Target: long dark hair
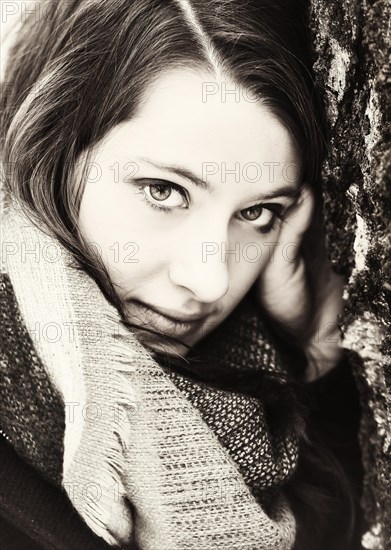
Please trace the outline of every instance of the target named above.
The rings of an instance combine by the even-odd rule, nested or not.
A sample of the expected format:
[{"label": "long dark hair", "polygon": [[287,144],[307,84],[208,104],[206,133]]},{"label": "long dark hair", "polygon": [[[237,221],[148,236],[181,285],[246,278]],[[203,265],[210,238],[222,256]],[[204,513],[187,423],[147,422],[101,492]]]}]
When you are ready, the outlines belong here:
[{"label": "long dark hair", "polygon": [[[312,79],[306,6],[303,0],[153,0],[88,0],[58,1],[48,0],[40,3],[39,12],[27,17],[10,52],[2,89],[0,129],[0,144],[6,202],[16,200],[35,223],[43,224],[74,256],[82,268],[94,278],[110,302],[114,304],[125,320],[122,304],[102,262],[83,239],[78,230],[78,211],[88,167],[88,152],[115,126],[133,117],[142,103],[143,96],[149,85],[165,70],[176,67],[190,67],[214,74],[220,73],[258,97],[291,133],[300,156],[302,181],[311,184],[317,198],[317,217],[321,208],[320,171],[326,148],[323,133],[323,111]],[[75,165],[84,157],[84,170],[78,185],[75,185]]]}]

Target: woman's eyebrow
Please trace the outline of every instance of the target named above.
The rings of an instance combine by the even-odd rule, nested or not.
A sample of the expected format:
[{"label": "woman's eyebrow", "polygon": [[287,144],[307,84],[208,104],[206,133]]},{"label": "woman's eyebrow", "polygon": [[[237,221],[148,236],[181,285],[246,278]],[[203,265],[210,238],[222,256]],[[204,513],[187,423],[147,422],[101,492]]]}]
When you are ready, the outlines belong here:
[{"label": "woman's eyebrow", "polygon": [[[176,165],[172,165],[154,161],[152,159],[145,157],[137,157],[137,159],[158,169],[161,169],[170,172],[188,180],[196,186],[211,193],[212,191],[212,186],[207,182],[203,180],[186,168]],[[279,197],[290,197],[294,198],[298,192],[298,186],[286,184],[260,195],[251,200],[264,200]]]},{"label": "woman's eyebrow", "polygon": [[152,160],[146,157],[136,157],[140,160],[156,168],[168,171],[173,173],[179,176],[192,182],[195,186],[199,187],[211,193],[212,191],[212,186],[207,182],[198,177],[192,172],[189,170],[177,165],[170,165],[159,162],[152,161]]}]

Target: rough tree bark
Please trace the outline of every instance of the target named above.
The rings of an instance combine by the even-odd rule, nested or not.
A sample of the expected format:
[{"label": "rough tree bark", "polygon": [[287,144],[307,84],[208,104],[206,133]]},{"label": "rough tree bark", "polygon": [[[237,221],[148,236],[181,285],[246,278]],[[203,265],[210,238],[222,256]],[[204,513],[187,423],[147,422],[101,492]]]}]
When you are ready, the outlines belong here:
[{"label": "rough tree bark", "polygon": [[391,547],[391,374],[390,361],[391,341],[390,318],[391,273],[390,236],[390,134],[391,130],[390,111],[390,20],[391,4],[386,0],[310,0],[310,24],[315,54],[314,72],[327,110],[330,151],[323,168],[323,182],[324,210],[328,252],[335,271],[349,278],[344,292],[345,308],[341,323],[345,347],[349,349],[363,408],[360,438],[365,470],[364,493],[362,505],[372,527],[362,540],[363,548],[381,550]]}]

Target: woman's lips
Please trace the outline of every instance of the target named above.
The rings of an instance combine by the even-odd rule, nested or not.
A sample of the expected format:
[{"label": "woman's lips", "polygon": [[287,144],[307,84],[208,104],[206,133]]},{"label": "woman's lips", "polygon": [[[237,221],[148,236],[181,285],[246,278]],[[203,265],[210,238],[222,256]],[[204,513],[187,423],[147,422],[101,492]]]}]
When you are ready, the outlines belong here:
[{"label": "woman's lips", "polygon": [[205,322],[206,316],[196,320],[186,321],[176,320],[161,313],[149,307],[145,304],[137,300],[128,300],[127,305],[127,310],[130,316],[135,318],[139,323],[147,325],[146,327],[154,329],[168,336],[179,337],[191,334],[200,329]]}]

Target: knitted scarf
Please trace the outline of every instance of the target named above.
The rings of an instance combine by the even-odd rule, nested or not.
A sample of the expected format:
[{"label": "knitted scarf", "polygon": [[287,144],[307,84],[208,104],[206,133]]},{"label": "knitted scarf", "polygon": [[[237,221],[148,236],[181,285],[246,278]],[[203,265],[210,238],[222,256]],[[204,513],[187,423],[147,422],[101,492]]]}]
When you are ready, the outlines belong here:
[{"label": "knitted scarf", "polygon": [[[256,386],[268,377],[291,397],[286,370],[253,302],[246,298],[225,321],[196,347],[187,364],[195,366],[194,374],[166,361],[143,346],[134,332],[124,326],[117,311],[105,298],[94,280],[83,271],[69,252],[52,236],[32,224],[20,209],[12,207],[5,212],[2,229],[3,253],[1,279],[2,315],[0,390],[0,426],[18,453],[38,470],[40,474],[66,491],[77,511],[91,529],[113,546],[125,545],[133,539],[142,550],[233,549],[283,550],[294,547],[295,521],[281,487],[293,472],[297,462],[298,438],[291,425],[273,422],[257,393]],[[209,374],[220,370],[231,382],[220,388]]]}]

